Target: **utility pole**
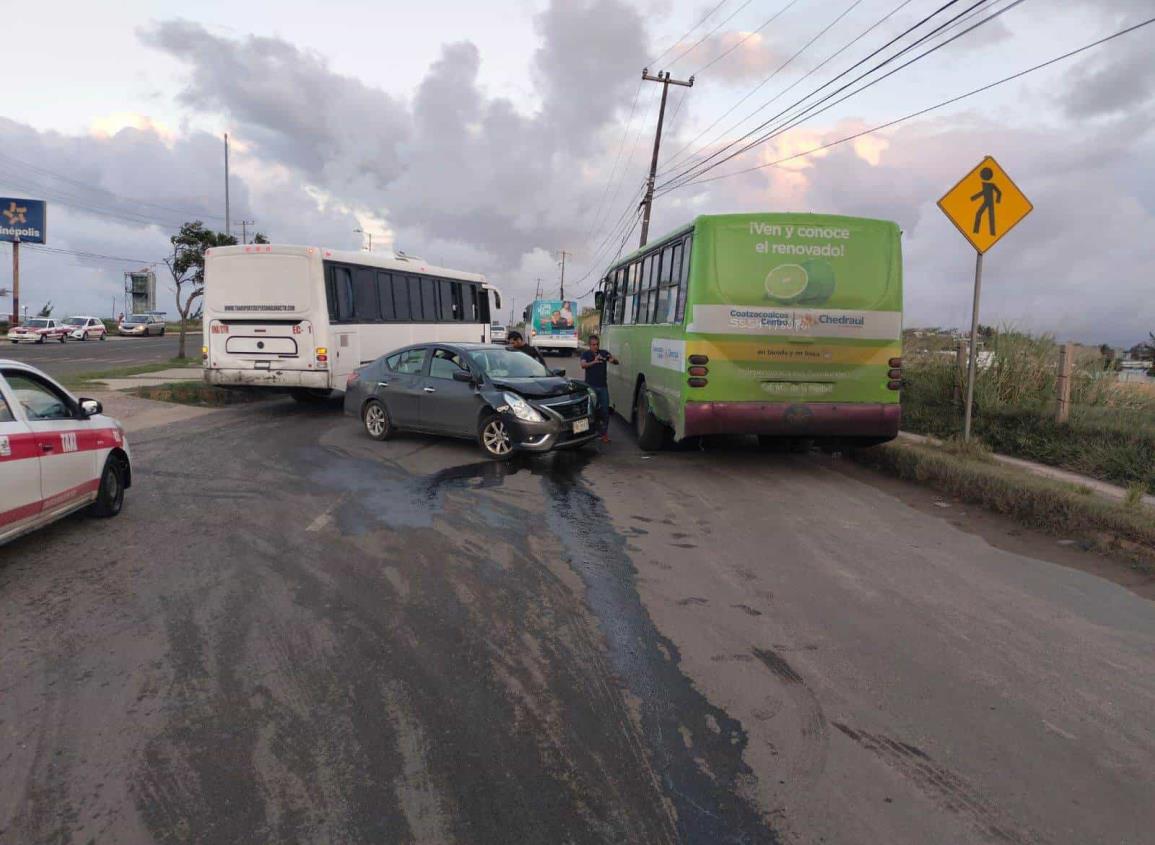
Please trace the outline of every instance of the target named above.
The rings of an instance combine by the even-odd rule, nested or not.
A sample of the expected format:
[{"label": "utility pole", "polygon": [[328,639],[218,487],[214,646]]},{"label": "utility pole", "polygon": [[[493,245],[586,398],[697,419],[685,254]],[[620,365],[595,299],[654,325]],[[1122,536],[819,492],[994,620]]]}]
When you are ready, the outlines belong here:
[{"label": "utility pole", "polygon": [[646,81],[660,82],[663,86],[650,170],[646,185],[646,192],[642,203],[643,215],[640,242],[639,246],[643,246],[647,243],[660,145],[669,85],[673,84],[685,87],[692,87],[694,83],[693,75],[686,81],[672,79],[668,71],[660,72],[655,76],[648,74],[648,68],[643,68],[642,79]]},{"label": "utility pole", "polygon": [[224,164],[225,186],[225,230],[226,234],[231,234],[230,204],[229,191],[229,147],[228,134],[224,133]]},{"label": "utility pole", "polygon": [[255,220],[241,220],[240,224],[242,228],[242,245],[248,243],[247,236],[247,228],[250,226],[255,226]]},{"label": "utility pole", "polygon": [[542,291],[542,281],[540,277],[536,279],[535,301],[541,299]]},{"label": "utility pole", "polygon": [[570,255],[567,251],[563,250],[560,253],[560,265],[561,269],[560,280],[560,299],[564,301],[565,297],[564,288],[565,264],[567,256]]},{"label": "utility pole", "polygon": [[356,233],[360,233],[368,237],[368,250],[366,251],[372,252],[372,233],[366,231],[361,228],[358,228],[353,231]]},{"label": "utility pole", "polygon": [[19,258],[19,249],[20,243],[18,239],[12,242],[13,256],[13,268],[12,272],[13,282],[12,286],[13,316],[11,326],[19,325],[19,277],[20,273]]}]

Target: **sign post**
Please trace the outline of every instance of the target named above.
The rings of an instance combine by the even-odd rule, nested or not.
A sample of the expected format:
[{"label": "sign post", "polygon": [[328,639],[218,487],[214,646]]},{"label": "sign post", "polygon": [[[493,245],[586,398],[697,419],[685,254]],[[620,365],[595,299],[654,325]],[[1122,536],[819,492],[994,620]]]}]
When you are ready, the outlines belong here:
[{"label": "sign post", "polygon": [[1033,210],[1032,204],[991,156],[987,156],[938,201],[938,206],[976,250],[976,262],[966,397],[964,416],[964,441],[971,438],[974,388],[977,368],[977,349],[981,280],[984,254],[1020,221]]},{"label": "sign post", "polygon": [[0,242],[6,241],[12,243],[13,252],[12,289],[13,305],[11,326],[15,326],[20,322],[19,317],[19,250],[21,242],[36,243],[42,244],[46,242],[46,205],[45,201],[0,197]]}]

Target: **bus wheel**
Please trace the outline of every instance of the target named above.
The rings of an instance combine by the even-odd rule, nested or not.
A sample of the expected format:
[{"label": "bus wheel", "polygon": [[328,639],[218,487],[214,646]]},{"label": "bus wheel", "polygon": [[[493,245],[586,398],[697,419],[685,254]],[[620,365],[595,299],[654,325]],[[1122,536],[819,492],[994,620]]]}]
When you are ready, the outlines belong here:
[{"label": "bus wheel", "polygon": [[330,389],[320,389],[299,388],[290,390],[291,397],[296,401],[303,404],[317,404],[323,402],[329,398],[332,392]]},{"label": "bus wheel", "polygon": [[638,446],[645,451],[656,451],[662,448],[666,434],[666,426],[652,413],[648,397],[648,393],[643,382],[639,387],[635,410],[635,424]]}]

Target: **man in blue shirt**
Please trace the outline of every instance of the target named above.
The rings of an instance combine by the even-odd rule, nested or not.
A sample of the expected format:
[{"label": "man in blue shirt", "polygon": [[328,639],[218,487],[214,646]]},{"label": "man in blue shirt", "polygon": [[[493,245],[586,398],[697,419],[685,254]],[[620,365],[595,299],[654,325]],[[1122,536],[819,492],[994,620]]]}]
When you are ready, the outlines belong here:
[{"label": "man in blue shirt", "polygon": [[599,335],[591,334],[588,340],[589,348],[581,353],[580,366],[585,372],[585,380],[588,386],[595,391],[598,400],[596,415],[598,427],[602,434],[602,443],[609,443],[608,429],[609,417],[609,396],[607,382],[607,362],[616,365],[620,363],[612,354],[605,350],[600,349]]}]

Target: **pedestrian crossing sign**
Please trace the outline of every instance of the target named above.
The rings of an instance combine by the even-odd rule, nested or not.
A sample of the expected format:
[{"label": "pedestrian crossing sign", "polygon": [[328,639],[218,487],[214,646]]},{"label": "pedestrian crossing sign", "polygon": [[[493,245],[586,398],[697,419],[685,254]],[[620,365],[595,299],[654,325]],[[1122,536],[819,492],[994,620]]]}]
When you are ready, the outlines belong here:
[{"label": "pedestrian crossing sign", "polygon": [[938,201],[939,207],[979,253],[985,253],[1019,222],[1033,210],[1033,206],[992,156],[987,156],[971,171]]}]

